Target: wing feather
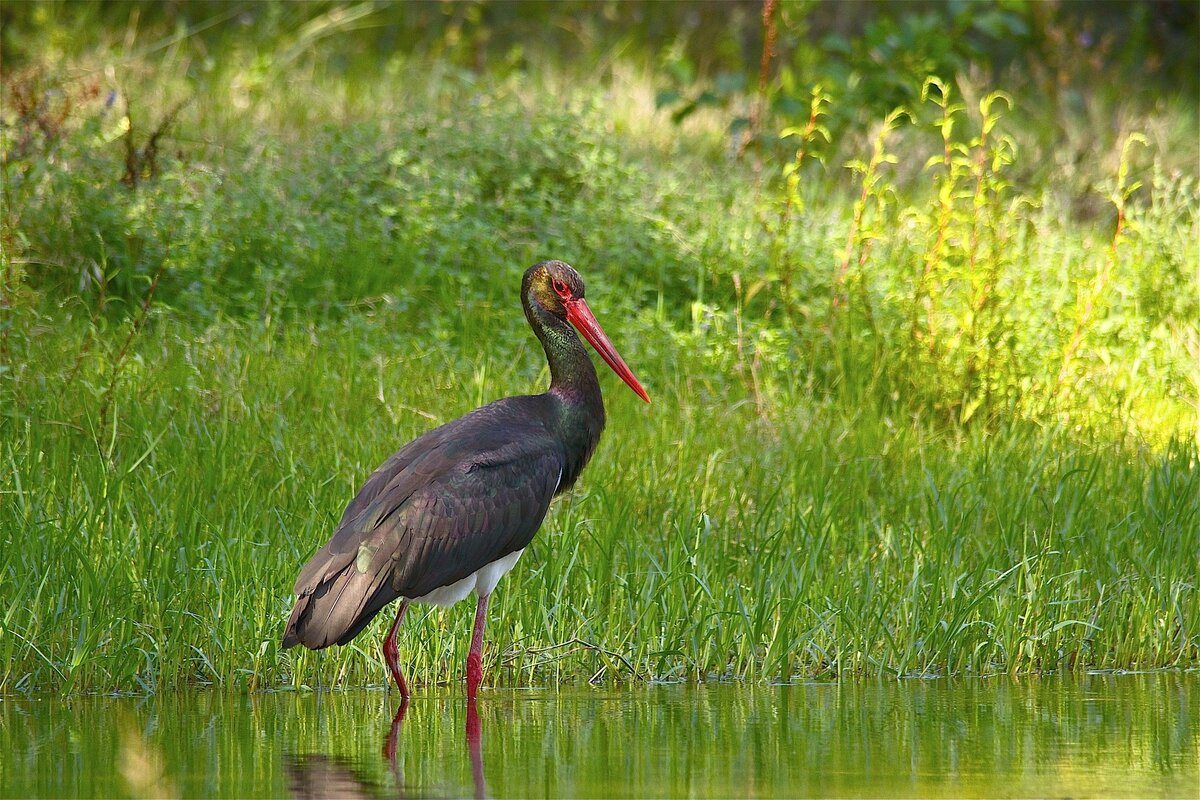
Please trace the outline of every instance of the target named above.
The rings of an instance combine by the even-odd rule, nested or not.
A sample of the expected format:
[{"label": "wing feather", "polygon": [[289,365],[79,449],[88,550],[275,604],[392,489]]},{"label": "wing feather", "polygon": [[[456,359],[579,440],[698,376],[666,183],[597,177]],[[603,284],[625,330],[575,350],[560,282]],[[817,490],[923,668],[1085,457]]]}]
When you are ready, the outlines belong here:
[{"label": "wing feather", "polygon": [[401,596],[415,598],[465,578],[490,563],[527,546],[544,519],[566,459],[561,445],[520,402],[538,400],[531,397],[502,400],[432,431],[398,451],[375,472],[347,508],[331,540],[312,557],[295,583],[297,601],[285,632],[284,646],[301,643],[315,649],[353,638],[383,606]]}]

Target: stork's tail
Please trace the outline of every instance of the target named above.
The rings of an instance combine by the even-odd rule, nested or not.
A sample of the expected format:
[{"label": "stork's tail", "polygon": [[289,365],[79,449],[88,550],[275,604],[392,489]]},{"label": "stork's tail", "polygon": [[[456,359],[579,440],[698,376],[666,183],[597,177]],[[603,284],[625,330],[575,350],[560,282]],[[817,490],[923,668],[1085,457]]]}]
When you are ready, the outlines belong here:
[{"label": "stork's tail", "polygon": [[[289,649],[302,643],[300,628],[306,627],[307,617],[306,613],[311,595],[305,594],[297,597],[296,601],[284,631],[282,643],[284,649]],[[318,649],[319,645],[305,644],[313,649]]]},{"label": "stork's tail", "polygon": [[387,581],[380,585],[369,576],[362,574],[351,564],[320,583],[313,589],[299,592],[284,632],[282,643],[285,649],[301,644],[310,649],[317,650],[336,644],[346,644],[363,630],[384,606],[398,598]]}]

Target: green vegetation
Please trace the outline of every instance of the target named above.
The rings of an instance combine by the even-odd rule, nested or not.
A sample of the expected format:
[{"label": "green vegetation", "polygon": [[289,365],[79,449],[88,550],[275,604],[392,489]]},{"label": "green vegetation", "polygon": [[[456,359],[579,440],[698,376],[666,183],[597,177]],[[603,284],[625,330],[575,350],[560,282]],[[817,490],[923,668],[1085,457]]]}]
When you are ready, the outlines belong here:
[{"label": "green vegetation", "polygon": [[[484,667],[493,683],[712,677],[771,680],[826,674],[939,674],[1200,666],[1200,480],[1196,436],[1200,313],[1196,90],[1168,47],[1130,36],[1069,71],[1081,21],[1040,6],[930,6],[933,23],[886,18],[808,46],[823,11],[788,5],[772,12],[776,54],[760,77],[758,53],[729,52],[728,41],[763,40],[757,4],[666,39],[650,4],[625,7],[640,23],[621,26],[590,5],[577,38],[536,53],[520,46],[522,25],[553,27],[580,6],[231,6],[199,3],[178,9],[46,4],[5,9],[3,288],[0,323],[0,689],[148,690],[191,682],[250,687],[384,683],[379,624],[350,647],[317,654],[278,650],[293,576],[370,471],[409,437],[499,395],[541,390],[547,373],[516,301],[520,272],[539,258],[565,258],[588,278],[592,306],[655,400],[650,408],[606,378],[611,426],[577,492],[561,503],[496,597]],[[400,646],[414,682],[455,681],[466,654],[469,608],[409,616]],[[1020,58],[1007,61],[986,35],[972,51],[936,50],[938,13],[974,30],[1025,30]],[[880,41],[907,48],[870,70]]]}]

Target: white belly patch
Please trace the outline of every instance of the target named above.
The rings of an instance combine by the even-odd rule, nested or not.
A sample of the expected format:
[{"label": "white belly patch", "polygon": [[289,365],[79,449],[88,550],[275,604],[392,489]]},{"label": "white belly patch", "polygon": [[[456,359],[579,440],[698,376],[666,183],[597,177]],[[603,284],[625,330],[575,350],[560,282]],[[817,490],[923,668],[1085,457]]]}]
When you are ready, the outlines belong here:
[{"label": "white belly patch", "polygon": [[518,550],[487,565],[468,576],[454,583],[443,586],[425,595],[409,599],[411,603],[427,604],[439,606],[449,606],[464,599],[473,591],[478,595],[490,594],[503,576],[515,566],[524,550]]}]

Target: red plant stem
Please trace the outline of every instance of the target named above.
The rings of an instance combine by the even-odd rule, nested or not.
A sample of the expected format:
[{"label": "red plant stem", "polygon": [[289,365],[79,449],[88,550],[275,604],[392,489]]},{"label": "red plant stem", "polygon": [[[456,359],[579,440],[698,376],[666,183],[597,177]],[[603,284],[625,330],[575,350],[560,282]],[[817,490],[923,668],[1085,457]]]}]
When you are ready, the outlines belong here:
[{"label": "red plant stem", "polygon": [[778,0],[763,0],[762,16],[764,28],[764,41],[760,61],[756,100],[746,133],[743,137],[738,150],[739,157],[742,155],[760,126],[765,109],[765,100],[771,61],[773,57],[777,31],[775,24],[774,15]]}]

